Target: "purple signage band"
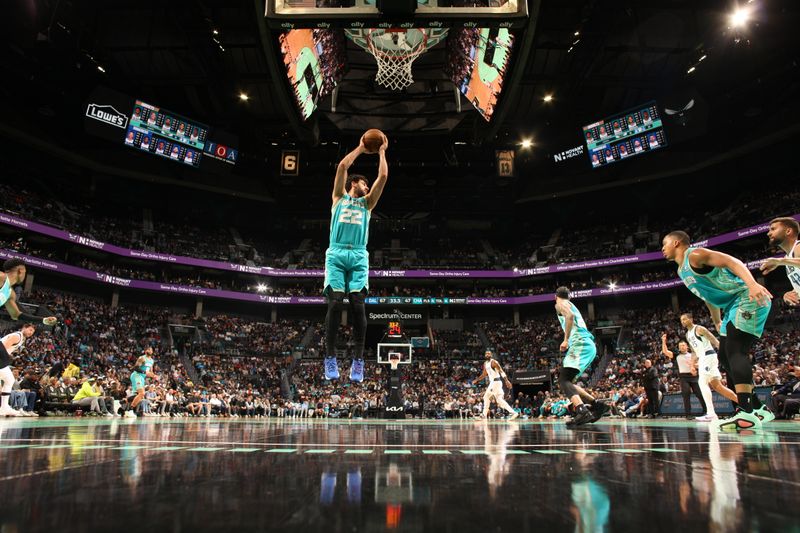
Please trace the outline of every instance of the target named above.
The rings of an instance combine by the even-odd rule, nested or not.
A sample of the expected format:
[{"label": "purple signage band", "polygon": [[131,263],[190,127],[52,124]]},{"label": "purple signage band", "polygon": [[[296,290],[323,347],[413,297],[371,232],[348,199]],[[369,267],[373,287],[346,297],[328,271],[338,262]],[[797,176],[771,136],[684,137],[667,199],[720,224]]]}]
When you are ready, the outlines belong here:
[{"label": "purple signage band", "polygon": [[[20,218],[0,211],[0,223],[38,233],[91,248],[130,258],[244,273],[272,277],[309,278],[324,278],[324,269],[299,270],[281,269],[243,265],[232,263],[123,248],[100,241]],[[370,270],[370,276],[376,278],[428,278],[451,279],[487,279],[516,278],[646,262],[664,260],[660,251],[643,254],[582,261],[534,268],[511,270],[448,270],[444,269],[422,270]],[[698,242],[696,246],[715,246],[766,232],[770,223],[766,222],[759,225],[730,232]],[[800,213],[792,217],[800,222]]]},{"label": "purple signage band", "polygon": [[[0,259],[20,258],[29,266],[77,277],[114,286],[194,296],[199,296],[269,304],[309,304],[322,305],[326,303],[324,296],[272,296],[217,289],[213,289],[122,278],[115,276],[14,252],[9,250],[0,249]],[[573,298],[596,297],[648,292],[670,289],[682,285],[682,280],[677,279],[641,283],[610,288],[599,288],[573,291]],[[518,305],[548,302],[553,302],[554,293],[520,297],[479,297],[466,299],[466,305]],[[764,260],[758,260],[747,263],[748,269],[755,270]]]}]

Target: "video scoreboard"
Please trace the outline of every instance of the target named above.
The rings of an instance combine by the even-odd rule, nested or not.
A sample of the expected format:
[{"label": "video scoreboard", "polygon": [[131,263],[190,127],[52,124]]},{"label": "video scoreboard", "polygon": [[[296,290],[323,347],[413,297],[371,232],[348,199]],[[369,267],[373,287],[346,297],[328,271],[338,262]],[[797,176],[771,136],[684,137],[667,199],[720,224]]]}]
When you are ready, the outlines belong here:
[{"label": "video scoreboard", "polygon": [[124,142],[127,146],[194,167],[198,167],[205,147],[208,134],[208,127],[204,125],[187,119],[181,116],[144,102],[137,100],[130,118]]},{"label": "video scoreboard", "polygon": [[667,145],[660,113],[655,102],[650,102],[626,112],[596,122],[583,127],[583,134],[590,160],[593,168],[597,168],[661,148]]}]

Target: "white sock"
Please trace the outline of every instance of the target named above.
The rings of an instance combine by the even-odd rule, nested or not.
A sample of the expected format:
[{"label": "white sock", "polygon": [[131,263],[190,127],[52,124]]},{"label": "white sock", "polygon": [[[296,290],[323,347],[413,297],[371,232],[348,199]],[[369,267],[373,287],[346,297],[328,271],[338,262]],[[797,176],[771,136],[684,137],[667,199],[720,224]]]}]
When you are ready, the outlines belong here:
[{"label": "white sock", "polygon": [[698,381],[698,383],[701,393],[706,405],[706,415],[713,417],[717,416],[713,404],[713,398],[711,389],[707,380],[702,376]]},{"label": "white sock", "polygon": [[3,394],[1,399],[0,401],[0,405],[3,410],[5,410],[9,408],[9,395],[5,394]]}]

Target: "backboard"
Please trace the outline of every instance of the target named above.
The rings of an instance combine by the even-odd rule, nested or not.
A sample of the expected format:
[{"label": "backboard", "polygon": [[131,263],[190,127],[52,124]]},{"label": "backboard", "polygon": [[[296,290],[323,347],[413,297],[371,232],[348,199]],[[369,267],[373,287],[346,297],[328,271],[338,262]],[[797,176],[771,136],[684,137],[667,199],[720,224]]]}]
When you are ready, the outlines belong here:
[{"label": "backboard", "polygon": [[387,16],[378,9],[375,0],[267,0],[265,15],[270,27],[282,29],[311,28],[331,28],[336,27],[356,29],[371,28],[408,28],[419,27],[434,28],[457,27],[498,27],[513,28],[525,26],[528,15],[527,1],[523,0],[418,0],[416,9],[412,15]]},{"label": "backboard", "polygon": [[377,346],[377,364],[390,364],[390,357],[399,355],[400,359],[399,364],[411,364],[412,360],[412,353],[413,349],[411,344],[397,342],[399,343],[379,343]]}]

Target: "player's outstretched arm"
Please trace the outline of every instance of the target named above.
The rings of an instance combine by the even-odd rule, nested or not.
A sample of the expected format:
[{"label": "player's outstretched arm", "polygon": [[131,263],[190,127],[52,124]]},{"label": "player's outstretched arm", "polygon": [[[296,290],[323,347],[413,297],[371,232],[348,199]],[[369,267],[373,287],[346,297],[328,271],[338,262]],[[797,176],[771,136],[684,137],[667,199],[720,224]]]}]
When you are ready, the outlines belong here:
[{"label": "player's outstretched arm", "polygon": [[569,346],[569,340],[574,324],[574,317],[571,308],[562,301],[556,304],[556,308],[560,315],[564,317],[565,321],[564,330],[564,339],[560,346],[560,351],[565,352]]},{"label": "player's outstretched arm", "polygon": [[666,341],[667,340],[667,336],[666,334],[662,334],[661,338],[662,346],[661,353],[669,359],[671,359],[674,357],[674,353],[668,349]]},{"label": "player's outstretched arm", "polygon": [[720,309],[712,305],[707,302],[704,302],[708,309],[713,323],[718,332],[721,330],[721,313]]},{"label": "player's outstretched arm", "polygon": [[30,322],[35,323],[41,320],[41,323],[47,326],[51,326],[57,323],[56,317],[49,317],[43,318],[24,313],[20,310],[16,302],[16,293],[13,290],[5,304],[5,307],[12,320],[16,321],[20,319]]},{"label": "player's outstretched arm", "polygon": [[711,344],[714,348],[718,350],[720,344],[718,339],[706,328],[702,326],[697,326],[697,333],[701,336],[708,339]]},{"label": "player's outstretched arm", "polygon": [[767,274],[771,272],[780,266],[791,266],[795,267],[800,268],[800,258],[769,258],[764,261],[760,267],[760,269],[763,274]]},{"label": "player's outstretched arm", "polygon": [[334,204],[345,195],[345,185],[349,169],[360,155],[367,152],[362,138],[359,143],[359,146],[346,155],[338,164],[334,184],[332,195],[332,200]]},{"label": "player's outstretched arm", "polygon": [[757,301],[759,305],[764,305],[772,299],[771,293],[764,287],[755,281],[752,275],[744,263],[738,259],[729,255],[704,248],[699,248],[692,251],[689,258],[690,264],[694,267],[699,267],[708,266],[727,269],[746,283],[749,293],[749,299]]},{"label": "player's outstretched arm", "polygon": [[508,389],[512,388],[511,384],[507,377],[506,373],[505,373],[500,365],[497,361],[493,361],[492,364],[493,366],[498,372],[503,379],[505,384]]},{"label": "player's outstretched arm", "polygon": [[388,164],[386,158],[386,151],[388,147],[388,140],[384,134],[384,141],[378,152],[379,158],[379,164],[378,175],[370,191],[366,196],[367,206],[370,211],[375,207],[383,192],[388,176]]}]

